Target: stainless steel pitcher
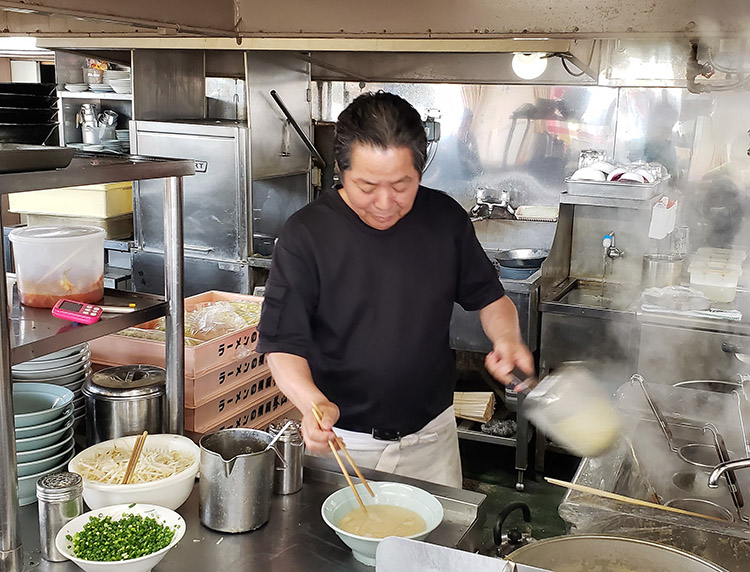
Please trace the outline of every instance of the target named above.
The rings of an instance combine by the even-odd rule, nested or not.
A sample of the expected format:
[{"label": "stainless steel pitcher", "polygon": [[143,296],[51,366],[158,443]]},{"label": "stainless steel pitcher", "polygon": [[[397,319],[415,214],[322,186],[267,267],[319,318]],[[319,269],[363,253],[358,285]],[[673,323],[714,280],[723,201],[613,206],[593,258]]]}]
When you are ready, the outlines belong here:
[{"label": "stainless steel pitcher", "polygon": [[246,532],[259,528],[269,520],[272,497],[275,449],[267,448],[272,438],[269,433],[252,429],[229,428],[202,437],[198,443],[201,449],[199,492],[200,496],[199,517],[202,524],[214,530],[231,533]]}]

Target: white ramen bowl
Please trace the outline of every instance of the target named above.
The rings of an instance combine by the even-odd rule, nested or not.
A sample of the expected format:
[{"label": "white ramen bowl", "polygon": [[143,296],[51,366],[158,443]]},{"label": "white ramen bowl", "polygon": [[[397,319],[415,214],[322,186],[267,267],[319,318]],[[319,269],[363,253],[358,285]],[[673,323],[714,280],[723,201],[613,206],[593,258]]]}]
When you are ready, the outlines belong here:
[{"label": "white ramen bowl", "polygon": [[88,462],[98,454],[116,447],[128,452],[132,451],[137,436],[122,437],[102,442],[87,448],[73,458],[68,465],[68,470],[83,475],[83,499],[92,510],[111,505],[136,502],[152,504],[175,510],[186,501],[193,489],[200,462],[200,449],[192,440],[184,436],[167,434],[147,435],[144,450],[152,448],[178,451],[184,455],[192,457],[192,462],[187,469],[160,480],[143,483],[121,484],[111,484],[94,481],[86,477],[82,468],[82,463]]},{"label": "white ramen bowl", "polygon": [[[376,497],[371,497],[362,483],[356,485],[357,490],[365,505],[390,505],[405,508],[415,512],[423,518],[427,528],[421,533],[405,537],[411,539],[422,540],[442,522],[444,514],[443,507],[437,498],[428,492],[410,485],[392,482],[376,482],[368,481]],[[344,516],[359,505],[350,487],[345,487],[331,494],[322,504],[321,513],[324,521],[341,539],[345,544],[351,548],[355,559],[369,566],[374,566],[377,547],[381,540],[352,534],[339,528],[338,524]]]}]

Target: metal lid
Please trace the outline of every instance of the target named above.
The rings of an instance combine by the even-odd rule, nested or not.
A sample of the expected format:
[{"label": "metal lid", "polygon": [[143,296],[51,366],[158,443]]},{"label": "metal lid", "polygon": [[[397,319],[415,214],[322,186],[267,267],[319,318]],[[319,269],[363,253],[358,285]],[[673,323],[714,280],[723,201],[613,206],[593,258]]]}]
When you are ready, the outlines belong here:
[{"label": "metal lid", "polygon": [[36,488],[37,497],[41,500],[52,501],[57,501],[68,500],[76,498],[82,494],[83,486],[83,480],[80,474],[68,472],[60,472],[43,476],[37,481]]},{"label": "metal lid", "polygon": [[120,399],[138,397],[147,397],[164,395],[166,386],[166,372],[163,368],[147,365],[127,365],[108,368],[101,370],[85,381],[82,387],[83,394],[87,396],[110,399]]}]

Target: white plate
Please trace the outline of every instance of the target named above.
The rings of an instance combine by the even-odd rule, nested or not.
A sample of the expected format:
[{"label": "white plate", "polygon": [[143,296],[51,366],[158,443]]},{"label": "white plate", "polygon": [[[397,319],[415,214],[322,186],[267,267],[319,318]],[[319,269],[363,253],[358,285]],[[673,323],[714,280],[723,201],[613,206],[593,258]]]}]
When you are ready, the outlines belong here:
[{"label": "white plate", "polygon": [[49,356],[45,356],[43,360],[37,359],[17,364],[11,367],[13,372],[40,372],[80,362],[90,357],[90,353],[87,347],[82,347],[79,351],[60,357],[49,359],[45,359]]},{"label": "white plate", "polygon": [[[33,362],[40,362],[49,360],[56,359],[74,354],[80,352],[84,348],[89,346],[86,342],[79,344],[36,358],[28,361]],[[85,144],[72,143],[67,146],[73,146],[80,145],[81,147]]]},{"label": "white plate", "polygon": [[[57,385],[65,385],[74,383],[78,381],[85,380],[86,375],[91,375],[90,365],[90,361],[85,361],[82,365],[81,369],[67,375],[44,378],[39,378],[34,380],[35,382],[44,383],[49,383]],[[14,381],[29,381],[25,379],[19,379],[14,376]]]},{"label": "white plate", "polygon": [[112,87],[108,84],[90,84],[89,87],[90,90],[96,92],[109,92],[113,91]]},{"label": "white plate", "polygon": [[67,91],[74,92],[82,92],[88,90],[89,85],[87,84],[65,84],[65,88]]},{"label": "white plate", "polygon": [[78,372],[82,374],[90,358],[90,350],[86,349],[84,354],[79,357],[75,362],[61,366],[45,369],[20,370],[13,366],[12,377],[17,380],[34,380],[49,379],[64,376]]}]

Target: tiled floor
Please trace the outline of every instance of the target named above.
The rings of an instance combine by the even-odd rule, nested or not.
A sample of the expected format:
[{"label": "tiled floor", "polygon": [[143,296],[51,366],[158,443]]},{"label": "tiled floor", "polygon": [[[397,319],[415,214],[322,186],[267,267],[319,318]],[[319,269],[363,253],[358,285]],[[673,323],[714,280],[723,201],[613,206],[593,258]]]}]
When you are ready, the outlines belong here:
[{"label": "tiled floor", "polygon": [[[530,529],[532,537],[538,539],[561,535],[567,532],[565,522],[558,516],[557,509],[566,490],[546,483],[541,476],[536,476],[527,471],[524,491],[520,492],[515,489],[517,473],[514,467],[514,449],[507,446],[462,440],[460,444],[464,477],[464,488],[488,495],[489,507],[487,522],[483,523],[483,539],[486,546],[493,545],[493,531],[498,513],[508,504],[515,501],[521,501],[529,507],[531,515],[531,525],[525,523],[520,510],[514,510],[506,520],[502,528],[503,534],[515,526],[524,533]],[[570,481],[580,460],[570,456],[553,453],[548,453],[545,459],[545,475]]]}]

